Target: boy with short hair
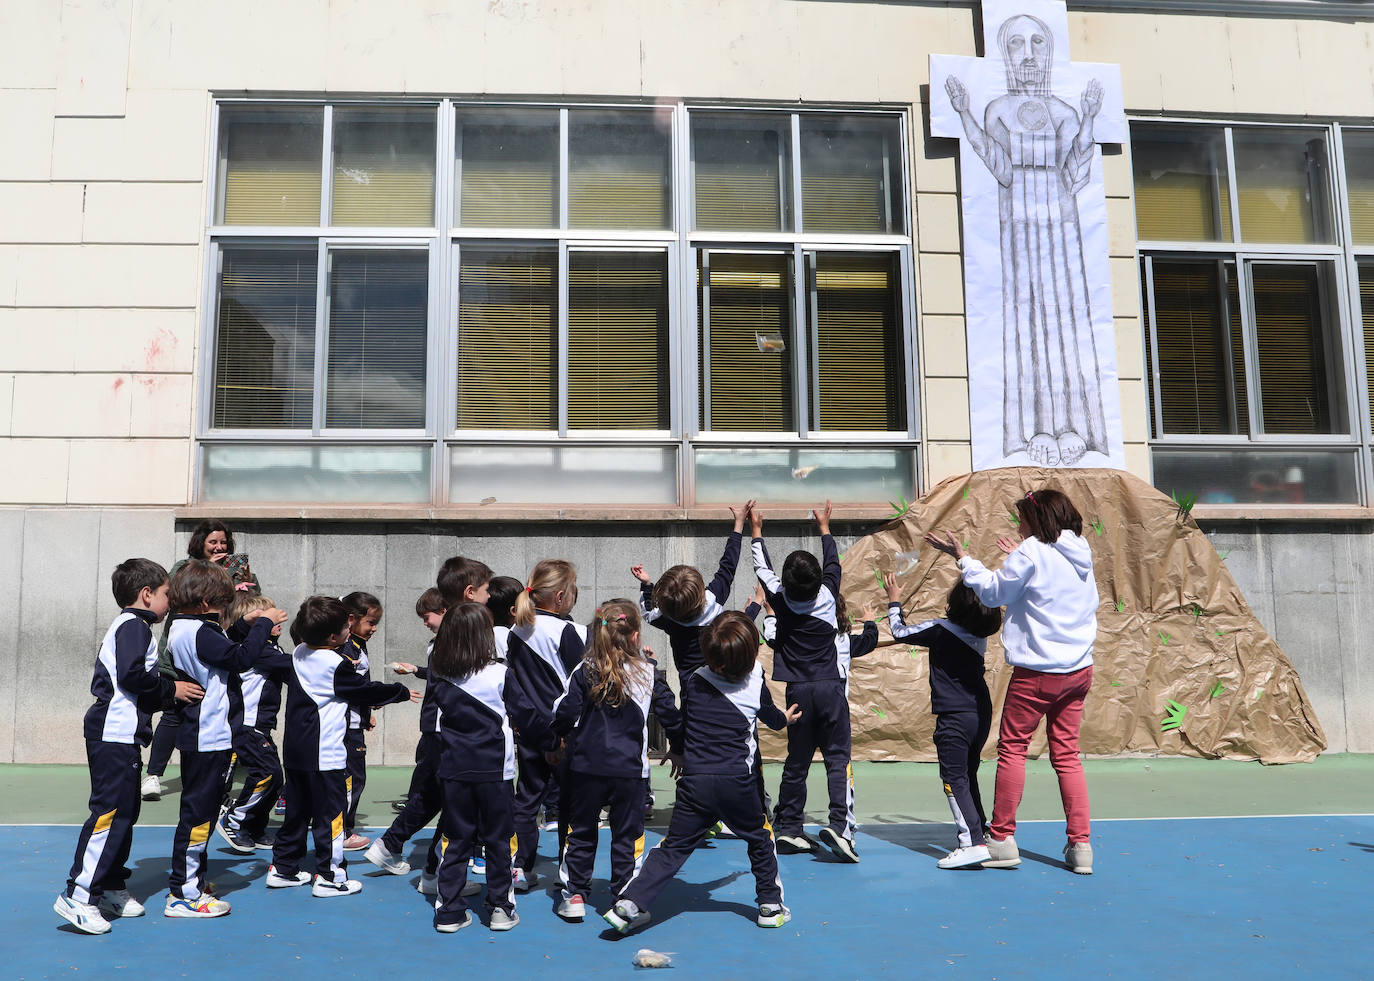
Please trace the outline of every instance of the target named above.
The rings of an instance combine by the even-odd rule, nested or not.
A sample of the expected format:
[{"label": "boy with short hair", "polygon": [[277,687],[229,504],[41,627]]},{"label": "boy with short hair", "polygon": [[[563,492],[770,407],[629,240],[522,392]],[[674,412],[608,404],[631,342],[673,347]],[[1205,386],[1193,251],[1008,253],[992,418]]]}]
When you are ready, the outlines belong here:
[{"label": "boy with short hair", "polygon": [[349,638],[349,610],[339,599],[314,595],[302,603],[290,632],[301,641],[291,656],[283,753],[288,788],[286,817],[278,832],[265,885],[270,889],[310,884],[312,876],[299,868],[308,832],[313,829],[317,865],[312,894],[318,898],[352,895],[361,890],[361,883],[347,878],[344,854],[344,814],[347,804],[347,768],[344,741],[349,706],[376,707],[406,700],[419,701],[421,695],[402,684],[365,681],[337,651]]},{"label": "boy with short hair", "polygon": [[274,608],[247,612],[243,621],[253,621],[245,639],[237,644],[227,637],[219,619],[237,593],[232,578],[225,570],[205,560],[190,560],[171,579],[168,599],[174,612],[168,634],[168,648],[179,679],[197,682],[205,691],[203,699],[184,708],[177,738],[183,784],[179,820],[174,834],[169,893],[163,914],[169,917],[206,918],[227,915],[231,906],[209,894],[206,887],[206,846],[225,794],[235,728],[243,716],[239,674],[254,666],[271,644],[271,629],[285,618],[285,613]]},{"label": "boy with short hair", "polygon": [[462,556],[452,556],[443,563],[436,577],[436,586],[442,596],[445,606],[450,608],[464,602],[486,603],[488,596],[488,586],[493,576],[492,570],[484,563],[478,560]]},{"label": "boy with short hair", "polygon": [[162,620],[168,610],[168,575],[162,565],[145,558],[131,558],[117,565],[111,578],[113,596],[122,609],[105,634],[97,656],[90,689],[95,701],[85,714],[84,729],[91,786],[89,817],[82,828],[66,889],[55,901],[53,910],[83,933],[104,934],[112,928],[101,912],[120,918],[144,915],[145,909],[125,888],[130,871],[126,866],[132,841],[132,831],[141,810],[140,779],[142,749],[151,739],[150,715],[167,700],[196,701],[204,692],[197,683],[162,678],[157,665],[158,648],[150,626]]},{"label": "boy with short hair", "polygon": [[806,550],[793,551],[784,561],[781,578],[773,571],[762,536],[762,514],[756,509],[751,513],[752,549],[756,573],[776,620],[774,679],[786,683],[786,701],[801,705],[803,722],[788,729],[788,752],[779,789],[774,818],[780,855],[815,851],[803,828],[807,770],[818,747],[826,767],[830,808],[828,825],[820,831],[821,840],[843,861],[859,862],[854,840],[850,763],[851,733],[846,684],[840,668],[836,639],[840,627],[836,612],[842,571],[829,525],[833,505],[827,500],[822,511],[811,511],[822,537],[822,561]]}]

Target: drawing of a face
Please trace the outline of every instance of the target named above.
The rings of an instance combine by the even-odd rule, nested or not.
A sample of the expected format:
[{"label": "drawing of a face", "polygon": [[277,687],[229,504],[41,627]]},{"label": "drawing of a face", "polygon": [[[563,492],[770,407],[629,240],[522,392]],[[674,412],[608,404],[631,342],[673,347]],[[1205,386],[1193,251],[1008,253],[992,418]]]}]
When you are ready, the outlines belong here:
[{"label": "drawing of a face", "polygon": [[1053,61],[1053,37],[1047,26],[1037,18],[1025,14],[1012,17],[1003,23],[998,33],[998,42],[1006,67],[1009,90],[1045,94],[1048,90],[1050,71]]}]

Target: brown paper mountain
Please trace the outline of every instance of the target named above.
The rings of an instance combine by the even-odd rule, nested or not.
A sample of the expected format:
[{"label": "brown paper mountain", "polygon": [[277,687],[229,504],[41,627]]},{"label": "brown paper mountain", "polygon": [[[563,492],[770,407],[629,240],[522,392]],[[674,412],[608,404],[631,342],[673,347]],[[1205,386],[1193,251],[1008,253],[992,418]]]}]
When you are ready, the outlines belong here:
[{"label": "brown paper mountain", "polygon": [[[999,566],[998,536],[1018,537],[1012,505],[1030,489],[1055,488],[1068,494],[1082,514],[1101,600],[1093,682],[1082,725],[1081,748],[1091,756],[1137,753],[1283,762],[1311,762],[1327,742],[1293,664],[1257,620],[1209,539],[1175,502],[1141,480],[1121,471],[1007,468],[948,479],[875,534],[860,540],[842,556],[844,596],[854,620],[867,603],[878,607],[880,649],[854,663],[850,691],[854,760],[934,761],[926,650],[893,643],[886,622],[886,599],[877,577],[898,573],[907,623],[943,616],[946,597],[958,573],[954,561],[922,543],[923,535],[936,529],[954,532],[970,553],[994,568]],[[992,637],[986,659],[989,684],[998,713],[1011,671],[1003,660],[1000,637]],[[786,754],[782,739],[774,734],[764,741],[764,753],[776,759]],[[1043,728],[1030,750],[1044,754]],[[997,719],[985,756],[995,755]]]}]

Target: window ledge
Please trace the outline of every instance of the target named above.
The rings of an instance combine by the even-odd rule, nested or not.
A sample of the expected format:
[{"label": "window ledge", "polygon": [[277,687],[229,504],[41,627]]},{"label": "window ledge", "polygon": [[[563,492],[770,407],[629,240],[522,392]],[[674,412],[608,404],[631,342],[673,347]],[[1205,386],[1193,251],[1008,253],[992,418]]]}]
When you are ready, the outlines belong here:
[{"label": "window ledge", "polygon": [[1374,522],[1374,509],[1352,505],[1197,505],[1192,510],[1192,516],[1199,522],[1282,521],[1306,522],[1335,521]]},{"label": "window ledge", "polygon": [[[654,522],[721,522],[731,519],[726,505],[690,507],[603,505],[580,505],[558,508],[535,505],[459,505],[440,507],[409,505],[375,505],[199,504],[174,509],[174,517],[179,520],[218,518],[229,521],[292,520],[367,522],[536,522],[564,521],[583,522],[635,521]],[[873,505],[835,505],[833,512],[834,521],[881,523],[892,517],[892,507]],[[765,505],[760,508],[769,521],[811,521],[811,508],[797,505]]]}]

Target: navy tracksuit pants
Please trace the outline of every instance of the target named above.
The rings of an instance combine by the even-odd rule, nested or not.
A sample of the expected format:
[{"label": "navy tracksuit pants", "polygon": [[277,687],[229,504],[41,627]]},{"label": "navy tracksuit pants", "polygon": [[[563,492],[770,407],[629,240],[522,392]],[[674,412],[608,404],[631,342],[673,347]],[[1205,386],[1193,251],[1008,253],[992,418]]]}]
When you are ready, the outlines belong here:
[{"label": "navy tracksuit pants", "polygon": [[510,842],[513,835],[514,801],[511,783],[507,781],[476,782],[442,779],[444,836],[441,841],[434,924],[459,923],[467,916],[467,904],[462,894],[468,875],[468,863],[476,843],[484,843],[487,863],[485,903],[489,912],[499,907],[510,913],[515,909],[513,886]]},{"label": "navy tracksuit pants", "polygon": [[127,865],[132,839],[132,831],[140,813],[141,749],[139,745],[88,740],[86,744],[91,786],[89,805],[90,814],[81,830],[65,894],[76,902],[96,904],[103,892],[123,889],[131,872]]},{"label": "navy tracksuit pants", "polygon": [[527,748],[517,743],[518,773],[514,799],[514,827],[518,843],[514,859],[515,867],[531,873],[536,858],[539,835],[538,813],[541,806],[546,802],[551,782],[556,778],[561,786],[557,808],[558,820],[559,852],[561,856],[566,823],[566,763],[553,767],[546,761],[543,752]]},{"label": "navy tracksuit pants", "polygon": [[432,875],[436,873],[440,838],[444,831],[442,822],[443,798],[442,786],[437,773],[441,744],[437,733],[422,733],[417,744],[414,767],[405,805],[381,839],[384,847],[393,855],[399,855],[407,842],[437,816],[441,819],[430,844],[425,872]]},{"label": "navy tracksuit pants", "polygon": [[933,739],[936,749],[941,780],[958,832],[959,847],[984,844],[987,821],[979,791],[977,776],[982,750],[989,736],[991,720],[991,703],[985,707],[980,705],[978,711],[937,713]]},{"label": "navy tracksuit pants", "polygon": [[599,835],[599,817],[602,806],[609,803],[611,892],[618,894],[636,871],[644,852],[644,806],[646,798],[646,782],[642,776],[616,777],[570,772],[568,781],[562,788],[568,825],[560,869],[566,895],[589,895]]},{"label": "navy tracksuit pants", "polygon": [[175,747],[182,718],[178,708],[174,707],[161,712],[150,746],[147,770],[148,775],[161,777],[165,771]]},{"label": "navy tracksuit pants", "polygon": [[345,838],[354,833],[359,802],[366,783],[366,745],[363,729],[346,729],[344,744],[346,756],[347,786],[347,798],[344,821]]},{"label": "navy tracksuit pants", "polygon": [[284,782],[284,771],[271,733],[245,726],[235,735],[234,748],[238,766],[245,770],[243,786],[225,816],[225,824],[230,828],[240,830],[259,842],[264,835],[278,794]]},{"label": "navy tracksuit pants", "polygon": [[202,897],[207,880],[207,843],[224,799],[232,755],[230,750],[203,751],[181,750],[182,785],[179,818],[174,835],[169,888],[173,897],[195,901]]},{"label": "navy tracksuit pants", "polygon": [[343,824],[347,801],[347,770],[313,771],[287,768],[286,773],[287,788],[285,816],[274,843],[272,864],[280,875],[290,878],[300,872],[300,863],[305,854],[307,835],[313,832],[316,857],[316,874],[328,881],[342,883],[347,880],[343,843],[346,837]]},{"label": "navy tracksuit pants", "polygon": [[788,750],[779,789],[774,821],[778,835],[797,835],[802,833],[807,792],[806,777],[816,751],[820,749],[826,770],[829,801],[828,826],[839,835],[852,840],[855,829],[852,789],[850,715],[845,680],[834,680],[809,682],[789,682],[786,686],[786,703],[799,705],[802,717],[787,729]]},{"label": "navy tracksuit pants", "polygon": [[723,821],[737,836],[745,841],[756,886],[756,901],[758,905],[783,903],[783,896],[773,835],[760,802],[756,776],[752,772],[737,774],[711,774],[685,775],[678,781],[676,801],[665,837],[646,854],[639,870],[620,892],[620,898],[631,900],[642,909],[646,909],[681,868],[717,821]]}]

